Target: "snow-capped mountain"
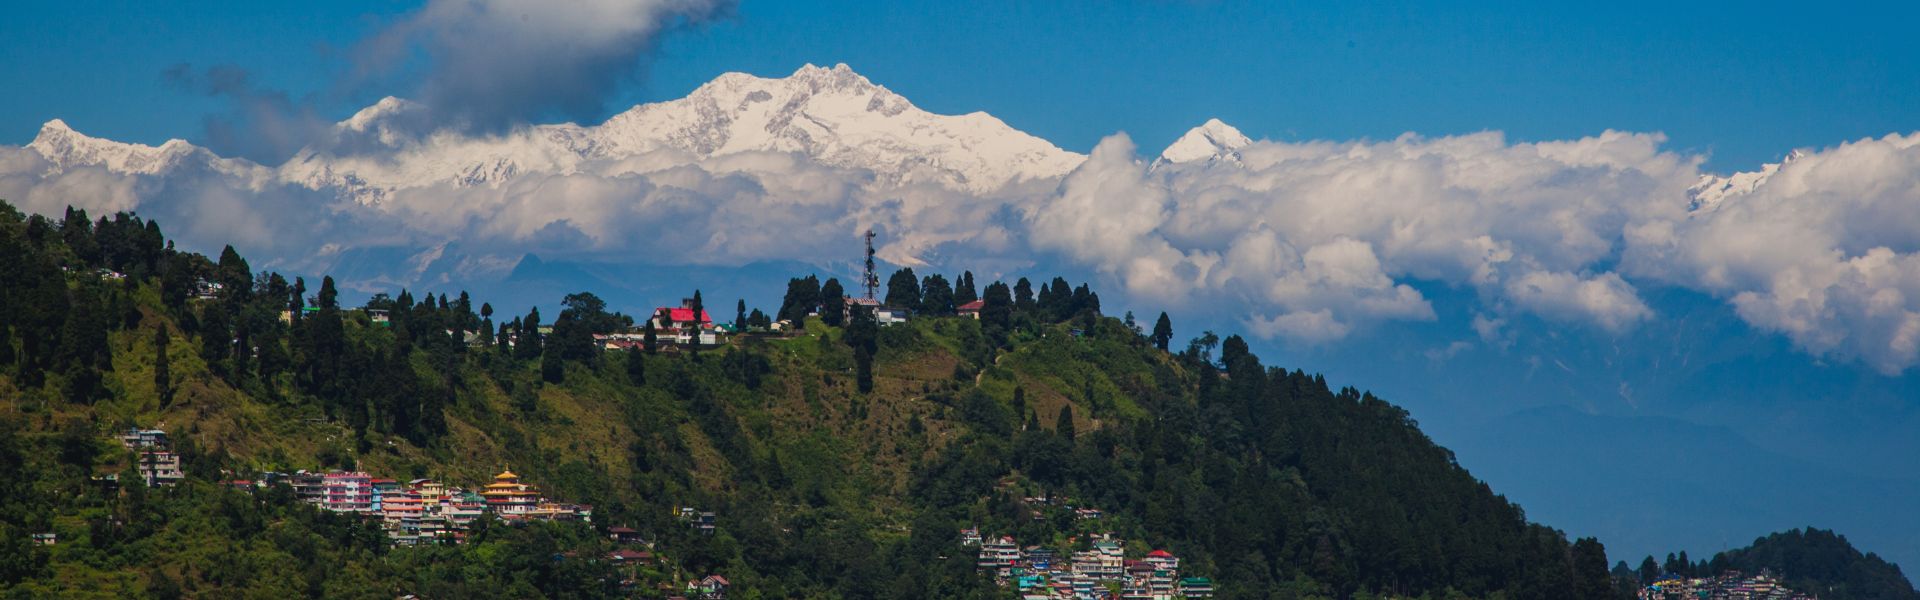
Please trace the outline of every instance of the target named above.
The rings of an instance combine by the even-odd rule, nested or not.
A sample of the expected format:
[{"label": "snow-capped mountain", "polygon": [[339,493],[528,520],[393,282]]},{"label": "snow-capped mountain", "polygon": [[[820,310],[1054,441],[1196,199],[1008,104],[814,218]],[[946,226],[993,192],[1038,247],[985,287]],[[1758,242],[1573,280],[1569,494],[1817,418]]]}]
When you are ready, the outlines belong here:
[{"label": "snow-capped mountain", "polygon": [[635,106],[594,127],[566,124],[532,126],[497,136],[472,136],[441,132],[420,137],[409,134],[406,124],[419,107],[401,99],[387,98],[336,125],[333,145],[304,149],[280,168],[282,178],[315,188],[336,187],[367,203],[378,203],[396,188],[437,184],[464,186],[493,185],[524,173],[567,173],[621,169],[617,161],[665,151],[693,160],[750,152],[796,153],[828,166],[871,171],[877,181],[892,184],[933,184],[982,193],[1019,181],[1059,177],[1079,164],[1085,156],[1062,150],[982,112],[954,116],[930,114],[841,64],[830,68],[807,65],[785,78],[763,78],[741,73],[726,73],[681,99]]},{"label": "snow-capped mountain", "polygon": [[1796,150],[1787,155],[1778,163],[1766,163],[1759,171],[1737,172],[1727,176],[1704,174],[1697,183],[1688,190],[1691,196],[1688,211],[1701,211],[1712,210],[1728,198],[1750,193],[1765,183],[1785,165],[1803,156],[1804,151]]},{"label": "snow-capped mountain", "polygon": [[36,136],[25,148],[34,151],[47,161],[49,171],[57,173],[81,167],[101,167],[113,172],[138,175],[156,175],[191,164],[208,168],[225,174],[255,178],[266,176],[266,171],[249,161],[222,158],[205,149],[179,139],[171,139],[159,146],[125,143],[88,136],[72,129],[63,120],[55,119],[44,124]]},{"label": "snow-capped mountain", "polygon": [[1240,149],[1252,144],[1251,140],[1237,129],[1217,119],[1210,119],[1203,124],[1190,130],[1167,147],[1156,160],[1157,164],[1211,163],[1222,162],[1238,164],[1240,160]]},{"label": "snow-capped mountain", "polygon": [[[805,65],[787,77],[767,78],[741,73],[723,74],[683,98],[635,106],[593,126],[568,123],[528,126],[497,135],[472,135],[438,128],[422,105],[390,96],[335,124],[329,139],[305,148],[276,168],[224,157],[176,138],[156,147],[118,142],[79,134],[60,120],[49,121],[28,148],[39,152],[58,171],[88,164],[127,174],[156,175],[189,164],[263,183],[276,182],[329,192],[365,205],[381,205],[403,189],[428,186],[492,187],[526,174],[573,174],[618,175],[733,155],[763,152],[796,154],[821,165],[870,173],[877,185],[931,185],[984,194],[1021,182],[1055,180],[1077,167],[1086,157],[1014,128],[983,112],[955,115],[932,114],[842,64],[829,67]],[[1246,135],[1217,119],[1210,119],[1164,149],[1155,164],[1239,163],[1239,150],[1252,143]]]}]

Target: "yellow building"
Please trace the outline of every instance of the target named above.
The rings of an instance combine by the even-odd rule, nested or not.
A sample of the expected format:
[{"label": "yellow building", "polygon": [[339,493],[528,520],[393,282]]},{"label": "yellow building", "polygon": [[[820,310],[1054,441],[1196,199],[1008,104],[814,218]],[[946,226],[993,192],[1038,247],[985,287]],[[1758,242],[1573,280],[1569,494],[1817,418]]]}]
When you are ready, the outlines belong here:
[{"label": "yellow building", "polygon": [[500,515],[518,515],[530,512],[539,504],[539,496],[535,488],[519,482],[519,477],[508,469],[495,476],[494,482],[487,485],[481,495],[485,500],[487,509]]}]

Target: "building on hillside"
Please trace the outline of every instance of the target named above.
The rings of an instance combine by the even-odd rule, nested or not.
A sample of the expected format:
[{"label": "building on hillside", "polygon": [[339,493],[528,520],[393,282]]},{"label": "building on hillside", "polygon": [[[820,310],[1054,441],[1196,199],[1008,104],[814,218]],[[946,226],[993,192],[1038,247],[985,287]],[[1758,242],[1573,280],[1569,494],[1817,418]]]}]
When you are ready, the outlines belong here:
[{"label": "building on hillside", "polygon": [[1179,568],[1179,559],[1174,555],[1163,549],[1156,549],[1146,555],[1142,562],[1152,566],[1153,570],[1165,571],[1169,573],[1177,573]]},{"label": "building on hillside", "polygon": [[169,448],[169,440],[166,432],[158,429],[148,429],[130,428],[118,438],[124,447],[130,450],[165,449]]},{"label": "building on hillside", "polygon": [[198,300],[216,300],[225,287],[222,284],[205,279],[196,279],[194,286],[193,297]]},{"label": "building on hillside", "polygon": [[370,483],[373,491],[371,510],[377,513],[382,511],[384,498],[400,494],[402,490],[400,483],[396,480],[387,478],[373,478]]},{"label": "building on hillside", "polygon": [[530,486],[520,483],[518,476],[508,469],[495,476],[495,481],[487,485],[481,495],[485,500],[485,504],[488,511],[503,515],[518,515],[533,511],[541,500],[536,490]]},{"label": "building on hillside", "polygon": [[976,563],[978,569],[995,573],[997,577],[1006,578],[1013,576],[1012,570],[1017,567],[1021,557],[1020,548],[1010,536],[1003,536],[996,539],[982,542]]},{"label": "building on hillside", "polygon": [[322,508],[336,512],[368,513],[373,511],[374,489],[371,476],[363,472],[330,472],[323,476],[323,499],[321,503]]},{"label": "building on hillside", "polygon": [[405,485],[408,489],[420,496],[424,505],[431,506],[438,505],[446,494],[446,486],[442,483],[428,478],[412,479]]},{"label": "building on hillside", "polygon": [[872,312],[877,324],[884,326],[906,322],[912,313],[909,309],[883,305],[878,300],[866,298],[846,298],[845,305],[849,319],[856,307],[864,307]]},{"label": "building on hillside", "polygon": [[978,529],[973,527],[969,527],[960,531],[962,545],[968,547],[978,546],[982,543],[983,539]]},{"label": "building on hillside", "polygon": [[41,545],[56,545],[58,542],[58,537],[56,533],[48,532],[43,533],[35,533],[31,536],[33,543]]},{"label": "building on hillside", "polygon": [[159,486],[170,486],[184,478],[179,455],[169,451],[147,451],[139,453],[138,470],[143,480],[148,487]]},{"label": "building on hillside", "polygon": [[708,600],[724,600],[730,583],[725,577],[718,575],[709,575],[699,580],[689,583],[687,590],[688,595]]},{"label": "building on hillside", "polygon": [[425,500],[417,490],[407,490],[409,491],[390,494],[382,494],[380,513],[383,519],[388,522],[396,525],[412,522],[414,528],[418,529],[418,522],[427,512]]},{"label": "building on hillside", "polygon": [[294,473],[288,478],[289,484],[294,492],[297,499],[313,504],[322,504],[325,499],[324,474],[302,470]]},{"label": "building on hillside", "polygon": [[692,298],[683,299],[680,307],[657,307],[650,319],[656,330],[656,339],[664,343],[670,343],[683,346],[691,345],[708,346],[720,344],[720,331],[711,319],[710,313],[703,308],[698,311],[694,310]]},{"label": "building on hillside", "polygon": [[1212,598],[1214,594],[1214,584],[1209,578],[1201,577],[1189,577],[1179,580],[1180,595],[1190,599]]},{"label": "building on hillside", "polygon": [[517,516],[529,520],[562,521],[568,522],[575,521],[591,521],[592,506],[549,502],[540,502],[533,508]]},{"label": "building on hillside", "polygon": [[1124,553],[1119,543],[1109,540],[1102,540],[1094,543],[1092,550],[1073,553],[1073,568],[1076,574],[1094,581],[1120,581],[1125,579],[1126,575],[1124,568]]},{"label": "building on hillside", "polygon": [[608,560],[616,565],[639,564],[649,564],[653,562],[654,557],[650,552],[627,549],[620,549],[612,551],[608,555]]},{"label": "building on hillside", "polygon": [[646,545],[645,539],[638,531],[624,526],[616,526],[608,529],[608,536],[610,540],[617,544],[625,544]]},{"label": "building on hillside", "polygon": [[1049,570],[1055,561],[1055,554],[1053,550],[1039,545],[1032,545],[1023,549],[1023,560],[1030,568],[1038,570]]},{"label": "building on hillside", "polygon": [[976,300],[962,304],[956,308],[959,316],[976,319],[979,319],[985,304],[983,300]]}]

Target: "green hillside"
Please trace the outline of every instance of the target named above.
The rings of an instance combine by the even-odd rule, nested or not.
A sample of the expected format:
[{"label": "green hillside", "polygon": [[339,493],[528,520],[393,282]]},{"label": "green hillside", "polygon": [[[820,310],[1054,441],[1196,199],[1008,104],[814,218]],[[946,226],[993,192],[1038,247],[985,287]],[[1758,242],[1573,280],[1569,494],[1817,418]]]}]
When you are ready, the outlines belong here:
[{"label": "green hillside", "polygon": [[[1181,573],[1212,578],[1223,598],[1375,597],[1613,598],[1604,549],[1537,524],[1454,462],[1397,407],[1360,390],[1330,389],[1322,377],[1263,364],[1238,336],[1203,335],[1181,348],[1165,331],[1100,314],[1097,293],[1055,278],[1034,293],[1026,282],[981,285],[982,317],[944,316],[976,290],[971,279],[922,278],[907,303],[924,309],[913,321],[881,327],[868,318],[807,319],[799,333],[734,336],[718,349],[602,352],[590,336],[632,323],[583,293],[550,320],[461,296],[376,297],[392,322],[376,324],[369,311],[338,305],[330,281],[302,282],[254,272],[230,249],[216,260],[171,249],[157,225],[126,214],[93,220],[77,210],[58,222],[0,207],[0,486],[0,584],[8,597],[656,597],[710,572],[732,580],[731,598],[1012,597],[976,568],[962,528],[1068,552],[1087,548],[1089,533],[1113,532],[1131,559],[1162,548],[1181,557]],[[508,466],[552,497],[594,506],[592,524],[479,525],[461,546],[391,548],[375,521],[317,511],[281,488],[238,492],[216,482],[256,472],[353,468],[403,480],[422,476],[474,487]],[[129,426],[162,427],[174,436],[189,476],[179,486],[145,489],[130,472],[132,456],[110,437]],[[604,530],[617,524],[642,531],[663,561],[628,571],[598,559],[612,548]],[[781,317],[838,305],[839,282],[795,279]],[[680,506],[716,512],[716,534],[701,535],[676,518]],[[1040,496],[1103,512],[1085,520]],[[33,545],[28,533],[57,533],[58,545]],[[195,299],[201,280],[222,284],[220,292]],[[120,473],[117,490],[94,479]]]}]

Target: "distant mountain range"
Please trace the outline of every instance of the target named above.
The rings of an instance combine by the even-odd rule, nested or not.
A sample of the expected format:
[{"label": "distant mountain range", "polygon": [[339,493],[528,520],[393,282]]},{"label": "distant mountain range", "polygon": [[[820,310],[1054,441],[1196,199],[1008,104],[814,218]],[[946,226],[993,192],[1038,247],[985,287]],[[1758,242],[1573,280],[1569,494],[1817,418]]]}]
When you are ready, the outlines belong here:
[{"label": "distant mountain range", "polygon": [[[364,204],[379,204],[401,188],[442,185],[463,187],[496,185],[522,174],[590,172],[603,175],[645,170],[665,162],[767,152],[798,154],[823,165],[871,172],[876,182],[891,184],[932,184],[980,194],[1020,182],[1060,178],[1086,158],[1016,129],[988,114],[937,115],[840,64],[832,67],[805,66],[786,78],[765,78],[727,72],[681,99],[638,105],[592,127],[568,123],[531,126],[493,137],[418,129],[420,105],[388,96],[335,125],[330,140],[304,149],[279,166],[263,166],[244,159],[223,157],[179,139],[155,147],[86,136],[57,119],[46,123],[28,147],[46,158],[55,171],[93,165],[128,174],[159,175],[179,168],[198,167],[259,181],[291,183],[318,190],[332,190]],[[1253,142],[1234,128],[1214,118],[1171,144],[1159,158],[1163,164],[1237,159],[1237,150]],[[628,160],[662,153],[670,157],[636,164]]]}]

